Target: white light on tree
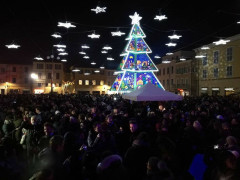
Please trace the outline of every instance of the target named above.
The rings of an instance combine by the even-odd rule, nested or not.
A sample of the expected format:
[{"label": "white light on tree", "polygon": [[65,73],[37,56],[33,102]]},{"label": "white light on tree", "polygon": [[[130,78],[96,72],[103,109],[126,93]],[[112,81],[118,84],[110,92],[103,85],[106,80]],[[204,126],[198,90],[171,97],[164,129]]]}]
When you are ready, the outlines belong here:
[{"label": "white light on tree", "polygon": [[38,57],[33,58],[36,60],[44,60],[42,57],[38,56]]},{"label": "white light on tree", "polygon": [[173,53],[169,52],[170,53],[166,53],[166,55],[173,55]]},{"label": "white light on tree", "polygon": [[115,31],[117,32],[111,32],[112,36],[120,36],[125,35],[125,33],[120,31]]},{"label": "white light on tree", "polygon": [[103,12],[106,12],[106,8],[108,7],[101,7],[97,6],[95,9],[91,9],[91,11],[95,11],[96,14]]},{"label": "white light on tree", "polygon": [[95,62],[91,62],[91,65],[96,65],[96,63]]},{"label": "white light on tree", "polygon": [[54,47],[61,48],[66,48],[66,45],[56,44],[58,45],[53,45]]},{"label": "white light on tree", "polygon": [[204,46],[200,48],[203,50],[207,50],[210,49],[208,46]]},{"label": "white light on tree", "polygon": [[87,56],[82,57],[85,59],[89,59],[91,57]]},{"label": "white light on tree", "polygon": [[170,36],[167,36],[171,39],[178,39],[183,36],[180,35],[174,34]]},{"label": "white light on tree", "polygon": [[93,33],[87,36],[91,38],[93,38],[91,39],[97,38],[101,37],[99,36],[101,35]]},{"label": "white light on tree", "polygon": [[162,63],[167,64],[171,62],[170,60],[163,60]]},{"label": "white light on tree", "polygon": [[64,23],[60,22],[58,22],[58,26],[60,27],[71,28],[72,27],[73,28],[77,26],[73,25],[69,22]]},{"label": "white light on tree", "polygon": [[64,52],[66,50],[62,48],[58,48],[57,51],[62,52]]},{"label": "white light on tree", "polygon": [[109,46],[105,46],[101,49],[110,50],[113,48]]},{"label": "white light on tree", "polygon": [[101,51],[102,55],[103,54],[109,53],[108,52],[104,50],[105,51]]},{"label": "white light on tree", "polygon": [[105,67],[104,66],[100,66],[100,69],[104,69]]},{"label": "white light on tree", "polygon": [[178,44],[174,43],[170,42],[171,43],[164,44],[170,47],[173,47],[177,45]]},{"label": "white light on tree", "polygon": [[52,37],[57,38],[62,38],[62,37],[59,33],[55,33],[51,35]]},{"label": "white light on tree", "polygon": [[111,57],[107,57],[107,60],[111,61],[115,60]]},{"label": "white light on tree", "polygon": [[65,59],[60,60],[63,62],[67,62],[67,60]]},{"label": "white light on tree", "polygon": [[20,45],[12,44],[8,45],[4,45],[8,48],[11,49],[17,49],[21,46]]},{"label": "white light on tree", "polygon": [[86,49],[90,48],[90,47],[86,45],[82,45],[84,46],[81,46],[81,48]]},{"label": "white light on tree", "polygon": [[195,58],[203,58],[207,56],[204,55],[196,55]]},{"label": "white light on tree", "polygon": [[64,55],[68,55],[68,53],[64,52],[60,53],[59,54],[59,55],[64,56]]},{"label": "white light on tree", "polygon": [[162,57],[159,56],[158,55],[154,56],[154,58],[158,59]]},{"label": "white light on tree", "polygon": [[139,26],[139,21],[143,18],[139,16],[139,13],[138,15],[136,11],[132,17],[132,15],[128,16],[132,19],[132,23],[130,24],[138,24]]},{"label": "white light on tree", "polygon": [[157,20],[161,21],[165,19],[167,19],[166,15],[156,15],[154,19]]},{"label": "white light on tree", "polygon": [[98,70],[93,71],[96,73],[97,73],[101,72]]},{"label": "white light on tree", "polygon": [[228,42],[230,42],[230,40],[226,40],[220,39],[219,41],[213,42],[215,45],[223,45],[227,43]]},{"label": "white light on tree", "polygon": [[80,53],[79,51],[79,54],[86,55],[86,52],[81,51]]}]

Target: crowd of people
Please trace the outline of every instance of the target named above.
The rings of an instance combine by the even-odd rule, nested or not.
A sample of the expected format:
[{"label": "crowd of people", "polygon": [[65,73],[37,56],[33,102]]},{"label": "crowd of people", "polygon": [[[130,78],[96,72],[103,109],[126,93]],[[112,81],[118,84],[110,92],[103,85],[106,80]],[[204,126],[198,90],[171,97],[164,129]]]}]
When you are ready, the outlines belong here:
[{"label": "crowd of people", "polygon": [[123,180],[190,180],[194,179],[199,180],[240,179],[240,166],[239,162],[240,150],[239,142],[240,138],[240,98],[231,96],[222,97],[220,96],[186,97],[180,102],[133,102],[124,99],[119,95],[62,95],[50,94],[32,95],[0,95],[0,180],[13,180],[11,179],[26,180],[59,180],[64,179],[75,180]]}]

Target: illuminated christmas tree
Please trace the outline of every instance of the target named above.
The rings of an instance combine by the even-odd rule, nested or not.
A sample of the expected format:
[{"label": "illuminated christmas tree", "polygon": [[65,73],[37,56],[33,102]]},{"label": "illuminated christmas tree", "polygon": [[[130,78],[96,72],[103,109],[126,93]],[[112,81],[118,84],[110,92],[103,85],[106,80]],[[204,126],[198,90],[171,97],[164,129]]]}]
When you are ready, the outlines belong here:
[{"label": "illuminated christmas tree", "polygon": [[123,58],[118,69],[117,76],[111,88],[111,92],[121,93],[130,92],[136,89],[141,87],[149,82],[159,87],[160,88],[164,89],[163,87],[153,72],[159,71],[155,65],[147,54],[152,52],[144,40],[146,36],[140,26],[139,21],[143,17],[141,17],[135,12],[134,16],[130,16],[133,25],[129,35],[127,39],[128,43],[125,49],[125,53],[123,54]]}]

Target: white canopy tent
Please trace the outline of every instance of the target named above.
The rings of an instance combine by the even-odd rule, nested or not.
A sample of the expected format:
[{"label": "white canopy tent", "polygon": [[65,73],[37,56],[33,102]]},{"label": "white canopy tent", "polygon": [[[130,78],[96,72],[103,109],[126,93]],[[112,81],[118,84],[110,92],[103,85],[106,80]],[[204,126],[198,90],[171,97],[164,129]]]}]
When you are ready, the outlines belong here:
[{"label": "white canopy tent", "polygon": [[161,88],[157,87],[151,83],[147,83],[147,84],[140,88],[136,90],[126,94],[124,94],[121,96],[125,99],[127,99],[135,101],[180,101],[184,98],[182,96],[166,91]]}]

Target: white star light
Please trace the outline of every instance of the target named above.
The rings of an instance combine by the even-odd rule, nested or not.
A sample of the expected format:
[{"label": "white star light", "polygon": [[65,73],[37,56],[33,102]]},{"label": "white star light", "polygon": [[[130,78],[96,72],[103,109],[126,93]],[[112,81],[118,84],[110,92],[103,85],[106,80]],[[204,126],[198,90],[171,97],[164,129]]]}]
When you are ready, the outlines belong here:
[{"label": "white star light", "polygon": [[90,35],[87,36],[91,38],[93,39],[94,38],[99,38],[101,36],[98,34],[93,33]]},{"label": "white star light", "polygon": [[238,21],[237,24],[240,24],[240,21]]},{"label": "white star light", "polygon": [[96,73],[97,73],[101,72],[98,70],[93,71]]},{"label": "white star light", "polygon": [[154,56],[154,58],[158,59],[162,57],[159,56],[158,55]]},{"label": "white star light", "polygon": [[120,36],[125,35],[125,33],[120,31],[115,31],[117,32],[111,32],[112,36]]},{"label": "white star light", "polygon": [[58,45],[53,45],[54,47],[61,48],[66,48],[66,45],[56,44]]},{"label": "white star light", "polygon": [[204,46],[200,49],[205,50],[211,49],[207,46]]},{"label": "white star light", "polygon": [[62,36],[60,34],[56,33],[55,33],[51,35],[52,37],[57,38],[62,38]]},{"label": "white star light", "polygon": [[207,56],[204,55],[196,55],[195,58],[203,58]]},{"label": "white star light", "polygon": [[230,40],[226,40],[220,39],[219,41],[213,42],[215,45],[222,45],[223,43],[223,45],[227,43],[228,42],[230,42]]},{"label": "white star light", "polygon": [[65,59],[60,60],[63,62],[67,62],[67,60]]},{"label": "white star light", "polygon": [[43,57],[42,59],[39,55],[38,57],[33,58],[36,60],[43,60]]},{"label": "white star light", "polygon": [[64,50],[66,49],[60,48],[58,49],[57,50],[57,51],[62,52],[66,51]]},{"label": "white star light", "polygon": [[183,36],[174,34],[170,36],[167,36],[171,39],[178,39]]},{"label": "white star light", "polygon": [[91,57],[87,56],[82,57],[85,59],[89,59]]},{"label": "white star light", "polygon": [[170,53],[166,53],[166,55],[173,55],[173,53],[169,52]]},{"label": "white star light", "polygon": [[104,66],[100,66],[100,69],[104,69],[105,67]]},{"label": "white star light", "polygon": [[86,45],[82,45],[84,46],[81,46],[81,48],[86,49],[90,48],[90,47]]},{"label": "white star light", "polygon": [[114,60],[112,57],[107,57],[107,60],[111,61]]},{"label": "white star light", "polygon": [[136,11],[132,17],[131,15],[129,16],[132,20],[132,23],[130,24],[138,24],[139,26],[139,21],[143,18],[139,16],[139,13],[138,15]]},{"label": "white star light", "polygon": [[113,49],[109,46],[105,46],[101,49],[109,50]]},{"label": "white star light", "polygon": [[171,43],[171,42],[167,44],[164,44],[170,47],[171,46],[176,46],[176,43]]},{"label": "white star light", "polygon": [[162,21],[160,20],[169,19],[165,16],[167,15],[158,15],[160,16],[156,15],[154,19],[157,20]]},{"label": "white star light", "polygon": [[66,22],[67,23],[58,22],[58,26],[61,27],[69,28],[73,27],[73,28],[77,26],[70,24],[72,23]]},{"label": "white star light", "polygon": [[103,12],[106,12],[106,7],[99,7],[98,5],[95,9],[91,9],[91,11],[95,11],[96,14]]},{"label": "white star light", "polygon": [[108,52],[106,51],[101,51],[101,53],[106,54]]},{"label": "white star light", "polygon": [[91,62],[91,65],[96,65],[96,63],[95,62]]},{"label": "white star light", "polygon": [[21,46],[19,45],[11,44],[9,45],[5,45],[7,48],[12,49],[17,49]]},{"label": "white star light", "polygon": [[65,55],[68,55],[68,53],[64,52],[58,54],[63,56]]},{"label": "white star light", "polygon": [[185,61],[187,59],[185,58],[180,58],[180,61]]},{"label": "white star light", "polygon": [[163,60],[162,63],[166,64],[172,62],[169,60]]},{"label": "white star light", "polygon": [[81,51],[80,53],[79,51],[79,54],[86,55],[86,52]]}]

